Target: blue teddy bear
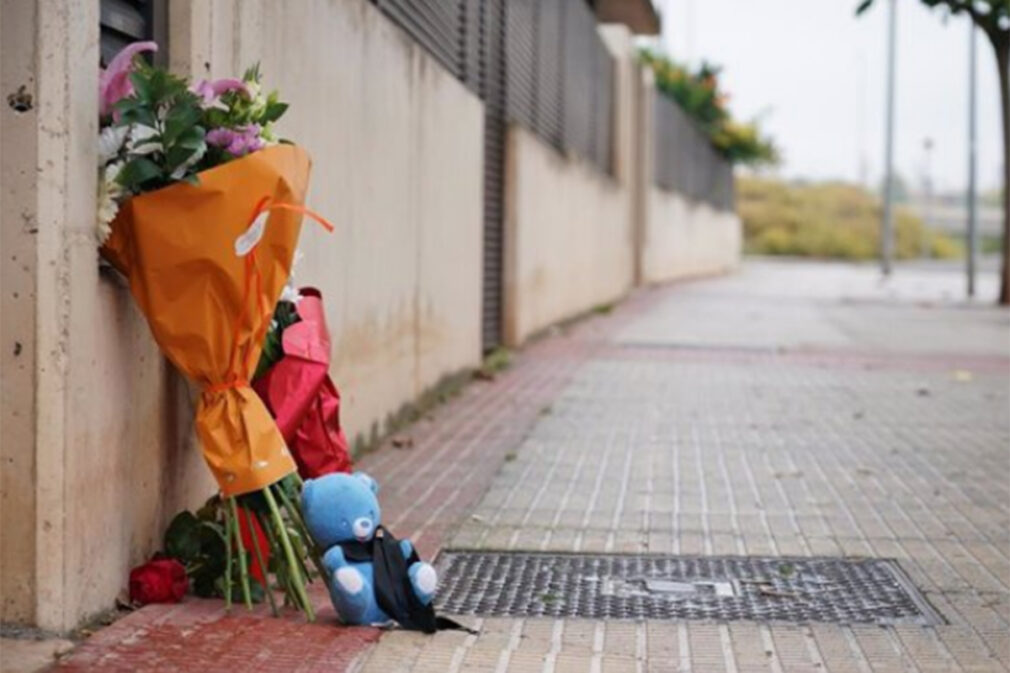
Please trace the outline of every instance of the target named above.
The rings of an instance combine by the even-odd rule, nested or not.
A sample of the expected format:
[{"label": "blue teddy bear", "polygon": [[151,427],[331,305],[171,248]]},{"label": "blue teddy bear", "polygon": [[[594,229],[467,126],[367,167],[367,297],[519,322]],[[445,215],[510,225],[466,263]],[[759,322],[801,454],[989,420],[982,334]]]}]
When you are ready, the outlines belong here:
[{"label": "blue teddy bear", "polygon": [[[374,479],[361,471],[353,474],[335,473],[305,481],[302,493],[302,507],[307,528],[318,546],[324,551],[323,564],[331,579],[331,599],[340,620],[347,624],[388,625],[393,619],[379,606],[375,591],[375,574],[370,556],[364,555],[364,550],[371,550],[381,519],[381,512],[377,498],[378,486]],[[415,561],[406,568],[410,586],[418,601],[425,606],[431,603],[437,584],[437,573],[427,562]],[[406,539],[398,542],[404,559],[410,559],[414,551],[412,544]]]}]

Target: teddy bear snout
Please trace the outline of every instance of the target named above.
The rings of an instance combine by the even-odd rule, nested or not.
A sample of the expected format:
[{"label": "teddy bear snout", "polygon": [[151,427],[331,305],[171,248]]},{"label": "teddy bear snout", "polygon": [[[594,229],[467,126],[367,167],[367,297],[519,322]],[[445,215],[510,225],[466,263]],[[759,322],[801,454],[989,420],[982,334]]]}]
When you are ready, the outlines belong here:
[{"label": "teddy bear snout", "polygon": [[355,520],[353,524],[353,532],[356,538],[361,539],[365,539],[369,537],[372,532],[373,527],[373,523],[371,519],[366,517],[362,517]]}]

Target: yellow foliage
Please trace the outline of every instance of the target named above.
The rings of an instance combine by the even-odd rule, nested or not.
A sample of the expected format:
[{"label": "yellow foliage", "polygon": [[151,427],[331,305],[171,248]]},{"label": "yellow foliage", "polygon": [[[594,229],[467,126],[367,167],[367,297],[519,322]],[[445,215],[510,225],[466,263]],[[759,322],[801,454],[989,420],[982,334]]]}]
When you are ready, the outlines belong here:
[{"label": "yellow foliage", "polygon": [[[878,255],[881,209],[879,200],[861,187],[842,183],[789,184],[775,180],[756,178],[740,178],[737,183],[737,208],[743,222],[747,252],[762,254],[805,256],[856,260],[871,259]],[[895,256],[900,259],[916,258],[922,255],[923,244],[927,243],[932,256],[940,258],[959,257],[963,252],[958,242],[941,233],[926,230],[918,216],[900,207],[895,214]]]}]

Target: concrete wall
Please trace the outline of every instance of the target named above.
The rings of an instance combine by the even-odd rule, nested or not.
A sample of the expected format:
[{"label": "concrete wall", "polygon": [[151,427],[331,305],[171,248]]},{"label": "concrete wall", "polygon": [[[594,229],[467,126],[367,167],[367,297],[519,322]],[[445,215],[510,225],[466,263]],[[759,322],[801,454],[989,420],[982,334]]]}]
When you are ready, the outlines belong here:
[{"label": "concrete wall", "polygon": [[617,181],[602,174],[593,164],[564,157],[524,128],[512,125],[508,131],[506,158],[505,257],[505,335],[507,344],[514,345],[552,324],[621,298],[631,287],[633,250],[627,210],[627,194]]},{"label": "concrete wall", "polygon": [[633,142],[633,164],[638,172],[633,181],[632,198],[632,217],[637,249],[635,276],[637,284],[651,284],[729,272],[739,265],[742,253],[742,225],[735,211],[721,210],[673,191],[666,190],[655,184],[653,170],[657,148],[653,128],[654,97],[661,94],[655,89],[652,70],[636,66],[633,78],[633,109],[635,136]]},{"label": "concrete wall", "polygon": [[222,59],[231,73],[259,60],[266,84],[279,87],[291,105],[279,131],[310,149],[314,162],[308,203],[331,219],[337,227],[332,236],[313,226],[305,227],[301,246],[307,255],[297,271],[298,282],[318,285],[323,292],[334,341],[334,379],[344,392],[344,418],[352,435],[380,432],[386,416],[412,400],[443,377],[480,361],[480,328],[483,171],[483,108],[481,102],[405,34],[366,2],[244,0],[233,15],[234,53]]},{"label": "concrete wall", "polygon": [[[132,567],[156,549],[169,517],[181,508],[197,504],[215,489],[192,438],[191,417],[195,394],[161,358],[125,286],[114,275],[99,272],[93,235],[97,120],[98,0],[0,0],[2,86],[5,100],[23,85],[32,107],[21,113],[4,104],[0,121],[2,152],[2,356],[3,402],[0,549],[3,621],[31,622],[55,630],[69,629],[89,614],[110,607]],[[379,430],[383,419],[441,377],[479,360],[482,115],[481,103],[365,2],[310,0],[282,5],[265,0],[173,0],[170,6],[170,65],[198,77],[234,75],[260,60],[268,86],[278,86],[293,106],[279,131],[309,148],[315,160],[309,203],[338,225],[332,236],[306,225],[299,281],[322,287],[334,337],[334,379],[346,390],[344,420],[351,435]]]},{"label": "concrete wall", "polygon": [[728,272],[739,264],[742,248],[742,227],[738,216],[732,211],[718,210],[707,204],[690,200],[682,195],[653,186],[648,190],[649,206],[641,257],[642,282],[655,283]]},{"label": "concrete wall", "polygon": [[67,629],[87,614],[110,606],[124,582],[129,565],[149,553],[161,536],[167,514],[199,489],[205,497],[209,483],[198,455],[184,446],[189,412],[180,413],[179,397],[186,390],[169,374],[124,286],[99,275],[94,239],[98,33],[98,2],[42,0],[32,3],[5,0],[1,6],[3,97],[20,91],[24,106],[2,106],[0,142],[3,146],[3,253],[2,258],[3,330],[2,520],[0,524],[2,619],[33,622],[50,629]]},{"label": "concrete wall", "polygon": [[600,28],[601,37],[615,59],[614,158],[612,175],[605,174],[594,164],[573,155],[564,155],[525,129],[516,125],[509,126],[506,145],[505,198],[504,336],[507,345],[516,345],[552,324],[622,298],[634,283],[635,251],[632,192],[634,124],[632,96],[633,51],[630,33],[625,26],[609,25]]}]

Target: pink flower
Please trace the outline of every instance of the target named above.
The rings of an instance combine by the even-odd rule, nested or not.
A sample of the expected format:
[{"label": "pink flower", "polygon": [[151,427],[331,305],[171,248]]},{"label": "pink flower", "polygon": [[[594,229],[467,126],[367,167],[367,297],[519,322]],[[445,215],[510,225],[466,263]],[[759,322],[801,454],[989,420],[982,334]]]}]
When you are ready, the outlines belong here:
[{"label": "pink flower", "polygon": [[144,52],[156,52],[158,48],[157,44],[151,40],[146,42],[136,42],[126,46],[114,57],[107,68],[100,72],[99,83],[99,93],[100,115],[104,117],[111,113],[113,107],[119,100],[132,94],[133,88],[129,78],[135,56]]},{"label": "pink flower", "polygon": [[248,90],[246,84],[242,80],[227,78],[214,81],[202,80],[192,87],[192,92],[202,98],[204,107],[212,104],[215,100],[228,91],[240,91],[248,96]]},{"label": "pink flower", "polygon": [[206,136],[206,142],[210,145],[219,147],[235,157],[240,157],[263,148],[265,143],[260,136],[261,128],[256,124],[251,124],[237,129],[231,129],[222,127],[209,131]]}]

